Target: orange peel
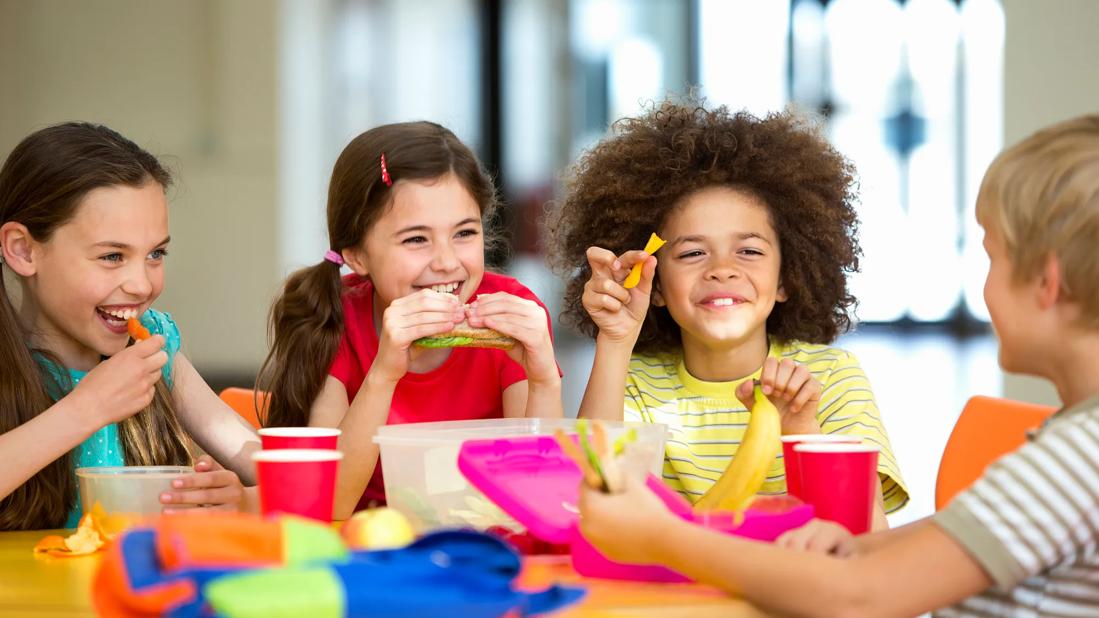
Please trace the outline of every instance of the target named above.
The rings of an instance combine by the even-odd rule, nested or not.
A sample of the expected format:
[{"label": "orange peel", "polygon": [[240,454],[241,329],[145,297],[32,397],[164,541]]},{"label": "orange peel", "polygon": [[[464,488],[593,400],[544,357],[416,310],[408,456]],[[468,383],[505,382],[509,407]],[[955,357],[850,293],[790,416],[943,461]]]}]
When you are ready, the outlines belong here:
[{"label": "orange peel", "polygon": [[[644,260],[633,265],[629,274],[623,283],[623,287],[627,289],[631,289],[639,284],[641,277],[641,272],[644,262]],[[666,241],[660,238],[656,233],[652,233],[643,250],[647,255],[652,255],[664,245]]]},{"label": "orange peel", "polygon": [[54,557],[73,557],[95,553],[105,547],[108,541],[104,536],[95,518],[91,512],[82,517],[76,530],[73,534],[67,537],[63,537],[56,535],[49,535],[38,542],[33,549],[34,554],[44,554]]}]

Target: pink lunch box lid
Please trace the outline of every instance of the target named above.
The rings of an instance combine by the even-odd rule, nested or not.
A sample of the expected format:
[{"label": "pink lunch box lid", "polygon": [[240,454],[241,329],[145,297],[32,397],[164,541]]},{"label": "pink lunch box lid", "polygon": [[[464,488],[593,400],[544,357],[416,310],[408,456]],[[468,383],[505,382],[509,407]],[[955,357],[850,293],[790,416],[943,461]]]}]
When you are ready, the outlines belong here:
[{"label": "pink lunch box lid", "polygon": [[554,543],[568,543],[578,520],[577,504],[581,471],[562,451],[553,436],[524,436],[524,437],[467,441],[462,444],[458,457],[458,468],[473,486],[539,538]]},{"label": "pink lunch box lid", "polygon": [[[552,436],[525,436],[512,438],[465,441],[459,451],[458,466],[469,482],[537,537],[553,543],[572,543],[579,516],[577,505],[581,472],[574,462],[566,456]],[[778,513],[749,509],[740,525],[734,528],[729,514],[696,515],[688,501],[655,476],[649,475],[647,485],[665,504],[670,510],[682,518],[749,538],[770,541],[786,530],[802,525],[812,517],[812,507],[803,503]]]}]

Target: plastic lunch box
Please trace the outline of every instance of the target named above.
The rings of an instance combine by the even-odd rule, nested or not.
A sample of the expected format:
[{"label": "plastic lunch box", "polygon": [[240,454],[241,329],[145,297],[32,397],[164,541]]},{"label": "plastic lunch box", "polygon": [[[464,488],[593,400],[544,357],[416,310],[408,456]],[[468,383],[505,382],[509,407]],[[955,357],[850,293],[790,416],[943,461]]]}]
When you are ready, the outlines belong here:
[{"label": "plastic lunch box", "polygon": [[[679,582],[690,581],[684,575],[661,566],[628,564],[612,561],[601,554],[579,532],[577,506],[582,471],[562,451],[553,436],[527,436],[523,437],[465,441],[459,451],[458,468],[469,482],[536,536],[548,542],[570,545],[573,568],[580,575],[613,579],[662,582]],[[646,484],[675,514],[684,519],[729,534],[762,541],[772,541],[787,530],[801,526],[813,517],[812,506],[797,502],[791,507],[779,512],[748,509],[741,524],[736,526],[730,513],[696,514],[688,502],[656,476],[649,473]]]}]

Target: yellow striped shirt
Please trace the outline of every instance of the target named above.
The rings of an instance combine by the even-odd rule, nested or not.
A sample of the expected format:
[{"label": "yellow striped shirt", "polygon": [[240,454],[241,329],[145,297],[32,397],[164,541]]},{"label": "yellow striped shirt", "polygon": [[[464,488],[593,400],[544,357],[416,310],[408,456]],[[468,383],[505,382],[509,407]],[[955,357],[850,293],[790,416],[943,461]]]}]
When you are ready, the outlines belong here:
[{"label": "yellow striped shirt", "polygon": [[[631,358],[627,379],[624,415],[625,420],[661,423],[668,427],[663,477],[668,484],[692,501],[696,501],[713,485],[730,462],[745,434],[750,414],[734,395],[737,382],[706,382],[693,377],[687,371],[680,352],[650,355],[636,354]],[[892,513],[908,502],[908,491],[901,476],[867,378],[853,355],[841,349],[798,342],[780,343],[772,340],[769,355],[779,359],[789,358],[806,367],[823,388],[817,419],[824,433],[855,435],[880,448],[878,471],[881,479],[885,512]],[[785,470],[781,452],[770,467],[760,495],[784,494],[786,490]],[[758,370],[749,378],[758,378],[762,370]]]}]

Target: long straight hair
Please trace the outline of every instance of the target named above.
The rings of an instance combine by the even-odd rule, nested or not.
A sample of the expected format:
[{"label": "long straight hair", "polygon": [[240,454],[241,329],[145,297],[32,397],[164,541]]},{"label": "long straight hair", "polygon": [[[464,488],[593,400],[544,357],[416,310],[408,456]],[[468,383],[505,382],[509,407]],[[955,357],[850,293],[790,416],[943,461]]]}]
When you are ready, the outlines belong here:
[{"label": "long straight hair", "polygon": [[[327,225],[330,249],[337,252],[360,245],[371,227],[391,203],[392,189],[382,178],[381,157],[385,156],[387,172],[392,182],[404,180],[431,180],[453,173],[478,204],[483,222],[490,222],[497,205],[495,187],[472,151],[449,130],[438,124],[421,121],[380,126],[360,134],[347,145],[335,163],[329,187],[327,206]],[[288,279],[281,295],[272,306],[269,330],[271,349],[257,379],[257,390],[270,391],[269,407],[262,420],[266,426],[299,426],[308,424],[308,415],[336,353],[343,328],[341,297],[343,289],[339,265],[323,260],[317,264],[295,272]],[[486,232],[486,247],[493,240]]]},{"label": "long straight hair", "polygon": [[[73,219],[84,197],[94,189],[112,186],[141,187],[152,181],[167,189],[172,178],[155,157],[109,128],[99,125],[73,122],[56,125],[34,132],[15,147],[0,170],[0,224],[12,221],[24,224],[35,241],[48,242],[56,230]],[[0,272],[0,385],[0,434],[10,431],[32,419],[55,403],[49,393],[66,392],[71,388],[64,367],[50,351],[34,349],[8,295]],[[71,453],[65,453],[0,501],[0,531],[62,527],[75,502],[76,491]],[[192,460],[163,379],[157,383],[155,396],[149,407],[119,423],[119,433],[127,465],[183,465]],[[56,377],[35,360],[35,353],[53,361],[63,372]]]}]

